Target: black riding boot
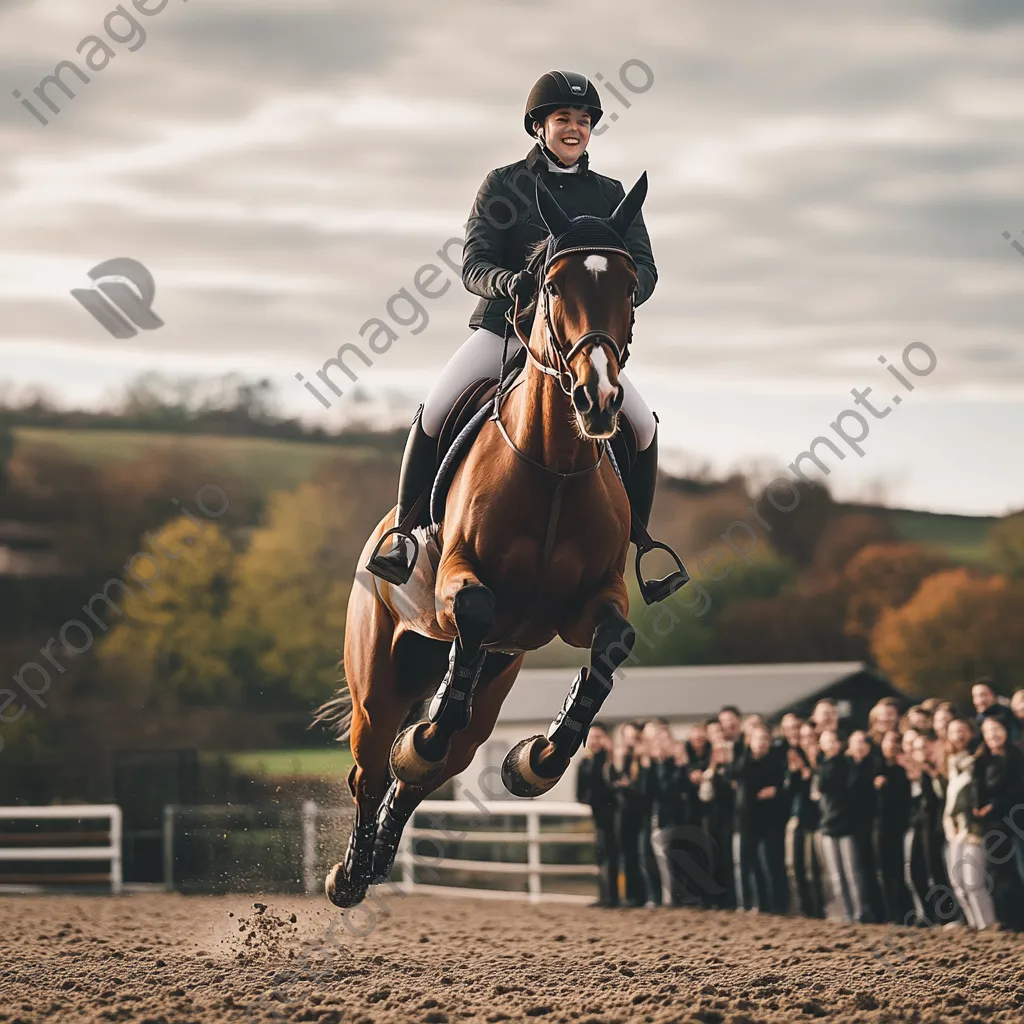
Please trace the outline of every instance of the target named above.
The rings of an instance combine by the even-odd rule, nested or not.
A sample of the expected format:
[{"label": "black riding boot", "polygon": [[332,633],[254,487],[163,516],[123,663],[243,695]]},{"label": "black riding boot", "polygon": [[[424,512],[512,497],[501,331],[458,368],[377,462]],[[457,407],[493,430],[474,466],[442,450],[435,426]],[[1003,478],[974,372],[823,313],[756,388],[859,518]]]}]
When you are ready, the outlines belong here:
[{"label": "black riding boot", "polygon": [[[646,449],[637,452],[625,476],[625,486],[634,521],[631,539],[638,549],[637,573],[642,595],[647,605],[663,600],[685,584],[690,578],[675,553],[664,545],[653,541],[646,533],[638,533],[635,527],[638,522],[646,532],[650,520],[656,489],[658,470],[658,437],[657,427],[651,443]],[[675,560],[678,568],[665,577],[655,580],[645,581],[640,574],[640,558],[648,551],[656,549],[667,551]]]},{"label": "black riding boot", "polygon": [[[400,531],[398,527],[419,498],[432,483],[437,467],[438,440],[427,434],[421,426],[423,405],[418,410],[408,437],[401,467],[395,526],[382,537],[366,565],[366,569],[375,576],[395,585],[404,585],[411,576],[418,554],[419,544],[411,534]],[[394,538],[390,551],[382,551],[389,538]]]}]

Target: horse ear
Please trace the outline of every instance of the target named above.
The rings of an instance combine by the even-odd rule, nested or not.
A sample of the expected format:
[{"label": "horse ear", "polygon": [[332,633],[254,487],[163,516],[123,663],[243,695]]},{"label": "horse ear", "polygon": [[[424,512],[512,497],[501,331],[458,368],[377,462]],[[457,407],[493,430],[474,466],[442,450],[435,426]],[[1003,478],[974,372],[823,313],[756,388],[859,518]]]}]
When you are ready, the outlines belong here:
[{"label": "horse ear", "polygon": [[630,191],[620,202],[609,218],[609,224],[620,236],[624,236],[639,213],[647,194],[648,188],[648,178],[645,170]]},{"label": "horse ear", "polygon": [[569,227],[571,220],[559,205],[543,181],[542,177],[538,174],[536,182],[536,196],[538,209],[544,222],[552,236],[557,237],[564,233]]}]

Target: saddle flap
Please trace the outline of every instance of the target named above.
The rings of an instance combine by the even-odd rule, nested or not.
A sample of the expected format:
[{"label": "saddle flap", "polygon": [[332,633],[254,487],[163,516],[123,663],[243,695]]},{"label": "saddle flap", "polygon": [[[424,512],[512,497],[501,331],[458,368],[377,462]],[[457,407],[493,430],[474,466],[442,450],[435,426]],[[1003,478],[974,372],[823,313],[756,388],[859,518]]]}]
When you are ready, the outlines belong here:
[{"label": "saddle flap", "polygon": [[472,445],[483,424],[492,412],[498,381],[492,378],[480,378],[464,390],[446,419],[439,440],[439,466],[431,492],[430,505],[430,516],[433,523],[438,524],[442,521],[447,494],[456,469]]}]

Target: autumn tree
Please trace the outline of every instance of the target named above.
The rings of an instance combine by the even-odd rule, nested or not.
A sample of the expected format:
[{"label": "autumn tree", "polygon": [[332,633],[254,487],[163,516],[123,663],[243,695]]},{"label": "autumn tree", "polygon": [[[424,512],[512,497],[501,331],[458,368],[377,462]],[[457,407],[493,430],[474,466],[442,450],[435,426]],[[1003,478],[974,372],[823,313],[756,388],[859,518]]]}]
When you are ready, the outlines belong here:
[{"label": "autumn tree", "polygon": [[239,668],[252,682],[254,700],[263,705],[312,704],[327,698],[336,687],[344,632],[346,606],[352,578],[351,521],[354,509],[361,501],[359,489],[306,483],[293,492],[275,494],[271,498],[265,525],[253,532],[247,551],[238,562],[230,621],[240,661]]},{"label": "autumn tree", "polygon": [[943,556],[932,553],[913,542],[870,544],[860,549],[848,563],[843,573],[849,587],[849,597],[845,617],[845,633],[853,637],[868,638],[881,615],[887,609],[898,608],[911,598],[924,579],[949,565]]},{"label": "autumn tree", "polygon": [[233,586],[235,554],[221,527],[210,521],[195,523],[180,516],[155,533],[148,556],[132,558],[132,571],[124,575],[125,593],[117,589],[110,591],[124,617],[117,619],[107,618],[116,623],[99,645],[100,656],[106,665],[155,701],[170,700],[183,704],[238,704],[242,684],[231,663],[233,640],[226,618]]},{"label": "autumn tree", "polygon": [[1024,676],[1024,631],[1019,627],[1024,620],[1024,586],[1000,576],[981,576],[963,567],[935,573],[922,583],[912,598],[900,607],[884,610],[872,633],[871,642],[876,661],[895,683],[918,695],[938,696],[968,704],[971,680],[988,675],[1006,686]]}]

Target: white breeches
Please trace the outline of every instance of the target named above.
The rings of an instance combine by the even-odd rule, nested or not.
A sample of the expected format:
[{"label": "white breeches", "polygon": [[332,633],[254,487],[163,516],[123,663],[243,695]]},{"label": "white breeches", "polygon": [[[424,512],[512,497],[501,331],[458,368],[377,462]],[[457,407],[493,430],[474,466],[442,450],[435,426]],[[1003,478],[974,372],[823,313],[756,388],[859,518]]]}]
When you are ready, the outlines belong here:
[{"label": "white breeches", "polygon": [[[422,428],[434,438],[439,435],[446,417],[465,388],[475,380],[485,377],[496,377],[500,366],[504,342],[500,336],[484,329],[476,329],[449,360],[426,399],[422,419]],[[654,439],[656,427],[654,415],[626,375],[620,370],[619,381],[624,390],[622,411],[633,427],[637,435],[639,451],[648,448]],[[508,357],[513,355],[523,346],[517,337],[509,340]]]}]

